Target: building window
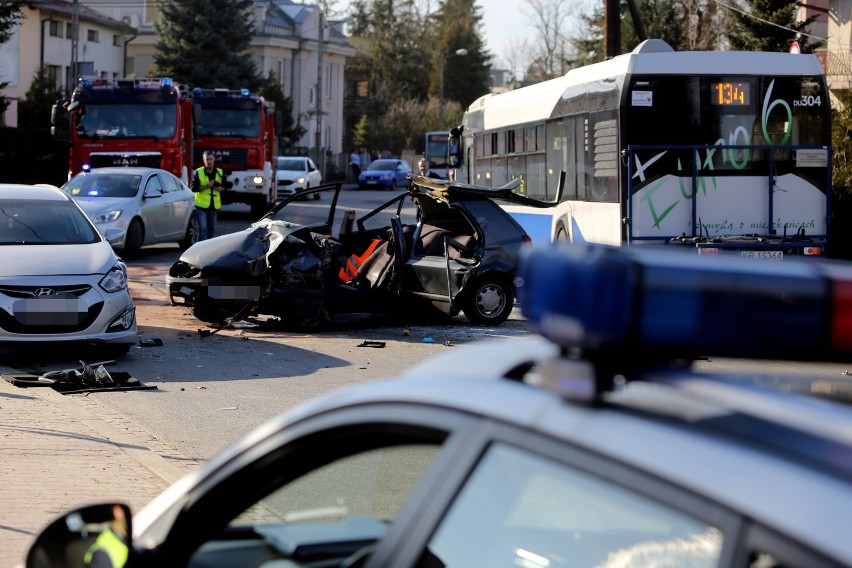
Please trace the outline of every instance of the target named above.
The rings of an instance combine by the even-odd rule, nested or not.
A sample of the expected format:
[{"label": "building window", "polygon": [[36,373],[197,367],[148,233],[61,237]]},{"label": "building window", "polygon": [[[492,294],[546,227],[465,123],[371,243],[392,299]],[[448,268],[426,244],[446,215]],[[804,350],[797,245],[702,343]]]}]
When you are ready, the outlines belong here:
[{"label": "building window", "polygon": [[66,33],[65,37],[69,39],[73,39],[73,25],[70,23],[66,23]]},{"label": "building window", "polygon": [[332,67],[330,63],[326,63],[325,68],[324,79],[324,88],[326,99],[330,99],[332,90]]},{"label": "building window", "polygon": [[356,85],[356,93],[359,98],[367,98],[369,95],[369,85],[368,81],[358,81]]},{"label": "building window", "polygon": [[309,91],[309,99],[308,103],[310,107],[314,107],[316,104],[316,85],[312,85]]},{"label": "building window", "polygon": [[49,81],[54,87],[55,89],[59,89],[61,86],[61,73],[62,69],[61,66],[50,65],[46,65],[45,68],[46,76]]},{"label": "building window", "polygon": [[91,42],[99,42],[99,34],[98,30],[94,30],[90,29],[91,30],[87,30],[87,40]]},{"label": "building window", "polygon": [[51,20],[49,22],[49,35],[53,37],[62,37],[62,22]]},{"label": "building window", "polygon": [[113,46],[121,46],[121,44],[119,35],[115,34],[113,34]]}]

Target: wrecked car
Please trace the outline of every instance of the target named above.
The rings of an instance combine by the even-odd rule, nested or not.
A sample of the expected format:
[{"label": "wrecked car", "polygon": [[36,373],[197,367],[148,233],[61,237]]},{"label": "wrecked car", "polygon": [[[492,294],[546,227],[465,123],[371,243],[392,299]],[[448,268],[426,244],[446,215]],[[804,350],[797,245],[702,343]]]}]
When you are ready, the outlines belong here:
[{"label": "wrecked car", "polygon": [[409,189],[356,219],[356,210],[337,207],[342,187],[340,183],[322,185],[309,190],[330,194],[327,216],[319,221],[306,220],[297,201],[303,191],[287,197],[260,219],[242,231],[199,242],[188,249],[170,269],[167,280],[171,304],[189,306],[195,318],[215,325],[265,315],[289,328],[308,329],[355,320],[379,321],[405,318],[445,318],[462,313],[474,324],[496,325],[506,321],[513,307],[515,295],[513,280],[519,253],[531,240],[519,224],[497,204],[499,200],[544,207],[553,205],[517,194],[518,180],[499,188],[488,188],[412,175]]}]

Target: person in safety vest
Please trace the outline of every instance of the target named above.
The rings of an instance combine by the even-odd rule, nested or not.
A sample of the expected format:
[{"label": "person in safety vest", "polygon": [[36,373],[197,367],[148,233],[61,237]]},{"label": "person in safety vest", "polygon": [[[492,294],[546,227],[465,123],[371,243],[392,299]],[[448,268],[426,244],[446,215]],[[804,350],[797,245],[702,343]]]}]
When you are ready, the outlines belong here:
[{"label": "person in safety vest", "polygon": [[203,155],[204,166],[195,170],[191,184],[191,188],[195,195],[195,206],[199,224],[199,240],[205,240],[215,236],[215,228],[217,216],[217,212],[221,207],[221,201],[220,192],[226,189],[226,182],[222,168],[215,168],[215,152],[207,150]]},{"label": "person in safety vest", "polygon": [[113,505],[113,519],[108,528],[101,532],[95,541],[85,553],[84,562],[86,568],[121,568],[125,566],[129,555],[128,532],[127,520],[124,511],[120,505]]}]

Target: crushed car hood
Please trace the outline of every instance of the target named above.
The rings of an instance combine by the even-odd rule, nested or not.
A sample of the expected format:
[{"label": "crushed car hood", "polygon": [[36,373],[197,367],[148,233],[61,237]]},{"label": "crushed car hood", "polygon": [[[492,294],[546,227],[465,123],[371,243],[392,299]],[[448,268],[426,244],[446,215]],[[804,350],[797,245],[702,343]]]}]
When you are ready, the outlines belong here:
[{"label": "crushed car hood", "polygon": [[247,272],[253,275],[260,275],[265,273],[267,266],[267,258],[288,235],[302,226],[272,221],[261,221],[246,229],[198,242],[185,251],[179,260],[199,269],[204,277],[206,272],[215,273],[234,273]]},{"label": "crushed car hood", "polygon": [[115,264],[116,258],[109,244],[103,241],[98,243],[70,245],[5,245],[0,248],[3,260],[0,264],[0,277],[12,278],[20,276],[37,275],[48,276],[92,274],[105,274]]}]

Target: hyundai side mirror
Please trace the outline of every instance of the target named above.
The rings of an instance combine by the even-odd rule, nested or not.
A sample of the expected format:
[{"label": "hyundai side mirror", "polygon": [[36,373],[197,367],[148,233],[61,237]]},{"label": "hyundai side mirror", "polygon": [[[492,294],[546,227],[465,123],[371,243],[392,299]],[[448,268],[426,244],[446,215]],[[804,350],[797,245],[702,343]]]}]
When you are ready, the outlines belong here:
[{"label": "hyundai side mirror", "polygon": [[48,525],[37,537],[28,551],[25,564],[26,568],[47,568],[56,567],[81,568],[94,564],[100,556],[122,560],[121,565],[125,565],[132,552],[131,533],[132,535],[131,514],[128,506],[118,503],[107,503],[78,508],[64,514]]}]

